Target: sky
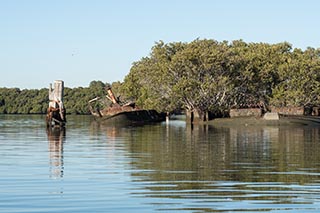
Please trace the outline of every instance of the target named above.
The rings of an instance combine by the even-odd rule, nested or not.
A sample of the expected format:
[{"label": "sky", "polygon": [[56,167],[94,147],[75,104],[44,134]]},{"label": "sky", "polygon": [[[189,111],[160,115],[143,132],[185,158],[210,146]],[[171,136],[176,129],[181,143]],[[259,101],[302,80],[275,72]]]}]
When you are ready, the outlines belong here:
[{"label": "sky", "polygon": [[320,42],[320,1],[316,0],[163,0],[156,1],[152,0],[0,0],[0,87],[28,89],[48,88],[49,84],[57,80],[63,80],[66,87],[87,87],[93,80],[111,83],[117,81],[122,81],[129,72],[133,62],[139,61],[141,58],[149,56],[152,47],[161,40],[166,43],[175,42],[190,42],[196,39],[213,39],[219,41],[230,41],[242,39],[246,42],[264,42],[272,44],[287,41],[295,48],[306,49],[307,47],[320,48]]}]

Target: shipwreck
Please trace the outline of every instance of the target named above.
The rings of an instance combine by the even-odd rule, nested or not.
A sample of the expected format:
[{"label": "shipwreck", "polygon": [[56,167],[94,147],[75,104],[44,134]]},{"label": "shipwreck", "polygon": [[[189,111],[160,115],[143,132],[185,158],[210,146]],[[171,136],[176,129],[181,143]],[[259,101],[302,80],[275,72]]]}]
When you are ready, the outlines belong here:
[{"label": "shipwreck", "polygon": [[97,97],[89,101],[89,109],[96,121],[104,123],[113,124],[142,124],[156,122],[160,122],[165,121],[166,116],[162,113],[159,113],[155,110],[140,109],[134,102],[130,102],[122,104],[115,96],[110,86],[106,87],[107,93],[106,98],[110,100],[111,104],[100,109],[98,102],[102,98]]}]

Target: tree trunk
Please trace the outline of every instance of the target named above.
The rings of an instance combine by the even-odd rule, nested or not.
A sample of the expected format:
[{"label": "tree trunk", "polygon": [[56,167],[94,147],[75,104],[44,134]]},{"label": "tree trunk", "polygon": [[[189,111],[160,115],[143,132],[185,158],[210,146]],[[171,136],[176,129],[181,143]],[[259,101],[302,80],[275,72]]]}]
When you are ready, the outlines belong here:
[{"label": "tree trunk", "polygon": [[186,110],[186,122],[189,123],[200,123],[205,122],[209,120],[208,117],[209,116],[207,111],[203,111],[199,109],[195,109],[191,110]]}]

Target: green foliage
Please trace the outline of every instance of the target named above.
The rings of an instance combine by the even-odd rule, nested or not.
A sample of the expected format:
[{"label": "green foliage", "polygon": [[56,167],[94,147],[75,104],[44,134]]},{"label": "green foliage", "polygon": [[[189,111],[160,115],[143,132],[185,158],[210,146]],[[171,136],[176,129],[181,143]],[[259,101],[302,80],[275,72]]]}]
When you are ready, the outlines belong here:
[{"label": "green foliage", "polygon": [[306,51],[302,51],[296,48],[291,55],[287,56],[286,62],[282,64],[279,74],[280,76],[280,81],[274,88],[273,93],[273,97],[271,100],[271,104],[279,106],[318,106],[320,103],[320,98],[319,94],[320,90],[320,51],[309,47]]},{"label": "green foliage", "polygon": [[[34,89],[26,90],[28,89],[21,90],[17,88],[0,88],[0,114],[46,114],[49,102],[48,95],[48,89]],[[89,86],[85,88],[81,87],[75,88],[65,88],[64,93],[64,104],[68,114],[89,114],[88,105],[88,101],[93,98],[98,97],[105,97],[105,84],[100,81],[92,81]]]},{"label": "green foliage", "polygon": [[134,63],[122,86],[122,92],[127,96],[137,100],[137,103],[145,108],[153,108],[159,111],[170,111],[181,108],[186,108],[190,110],[211,111],[222,110],[234,107],[264,106],[266,109],[269,105],[282,106],[311,106],[320,104],[319,88],[320,80],[320,49],[309,48],[305,51],[298,49],[292,50],[292,45],[286,42],[276,44],[258,43],[246,43],[240,40],[229,43],[225,41],[221,42],[206,39],[202,40],[197,39],[189,43],[165,43],[161,41],[155,44],[151,49],[150,55]]},{"label": "green foliage", "polygon": [[[109,103],[105,97],[106,93],[105,89],[106,85],[111,85],[114,94],[125,102],[134,100],[139,107],[147,109],[155,109],[160,112],[168,112],[183,108],[202,112],[211,111],[221,111],[226,109],[255,106],[262,106],[266,108],[270,105],[275,106],[320,106],[320,49],[308,48],[304,51],[300,49],[292,49],[292,45],[286,42],[276,44],[258,43],[246,43],[241,40],[220,42],[208,39],[197,39],[189,43],[176,42],[166,43],[159,41],[152,47],[150,55],[134,62],[123,83],[115,82],[108,84],[98,81],[92,81],[88,87],[65,88],[64,100],[67,113],[78,114],[89,114],[88,101],[96,97],[100,97],[102,101],[95,103],[105,105]],[[0,88],[0,113],[46,113],[48,102],[48,89],[34,90],[21,90],[17,88]]]}]

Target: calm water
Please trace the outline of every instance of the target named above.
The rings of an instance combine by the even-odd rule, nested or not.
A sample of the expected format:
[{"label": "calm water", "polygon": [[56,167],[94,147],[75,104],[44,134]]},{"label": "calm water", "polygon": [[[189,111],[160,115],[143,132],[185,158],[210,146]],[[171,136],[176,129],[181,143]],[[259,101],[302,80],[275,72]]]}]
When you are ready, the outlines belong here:
[{"label": "calm water", "polygon": [[320,128],[308,127],[241,127],[219,128],[211,126],[188,126],[182,121],[177,120],[159,124],[136,127],[103,127],[96,124],[87,116],[70,116],[65,131],[57,129],[46,131],[43,116],[2,116],[0,122],[0,212],[130,212],[295,212],[320,212]]}]

